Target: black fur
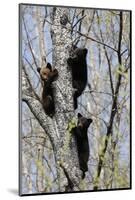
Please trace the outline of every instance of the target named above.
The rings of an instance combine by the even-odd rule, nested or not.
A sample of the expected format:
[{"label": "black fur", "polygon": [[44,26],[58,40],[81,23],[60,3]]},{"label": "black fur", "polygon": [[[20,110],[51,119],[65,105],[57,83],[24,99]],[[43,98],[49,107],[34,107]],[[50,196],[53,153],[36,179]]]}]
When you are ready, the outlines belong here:
[{"label": "black fur", "polygon": [[[42,104],[46,114],[50,116],[51,117],[55,114],[55,110],[54,97],[53,92],[52,83],[58,76],[58,71],[56,69],[52,70],[52,67],[50,63],[47,63],[47,65],[41,72],[41,68],[37,68],[37,72],[38,71],[43,82],[43,86],[42,99]],[[46,73],[47,71],[46,78],[44,77],[42,73]]]},{"label": "black fur", "polygon": [[78,108],[77,107],[77,98],[81,95],[85,88],[87,83],[87,69],[86,56],[88,51],[85,47],[84,49],[74,47],[73,53],[72,56],[70,56],[67,60],[67,62],[72,71],[72,85],[75,90],[74,95],[74,109]]},{"label": "black fur", "polygon": [[78,120],[77,127],[76,127],[72,130],[75,137],[75,139],[77,147],[78,154],[79,160],[79,164],[80,168],[83,173],[82,175],[82,179],[86,178],[85,177],[85,172],[88,171],[88,164],[87,164],[89,157],[89,144],[88,140],[87,131],[89,126],[92,122],[92,119],[88,119],[84,117],[79,113],[78,114]]}]

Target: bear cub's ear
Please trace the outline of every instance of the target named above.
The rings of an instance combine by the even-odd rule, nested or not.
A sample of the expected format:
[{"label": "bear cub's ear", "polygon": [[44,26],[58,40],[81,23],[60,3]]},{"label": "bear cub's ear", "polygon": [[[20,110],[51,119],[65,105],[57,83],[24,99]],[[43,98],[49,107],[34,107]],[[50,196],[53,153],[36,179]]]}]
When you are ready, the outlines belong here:
[{"label": "bear cub's ear", "polygon": [[82,116],[79,112],[78,114],[78,118],[81,118]]},{"label": "bear cub's ear", "polygon": [[41,69],[41,68],[38,67],[37,70],[39,74]]},{"label": "bear cub's ear", "polygon": [[83,50],[84,55],[86,56],[88,51],[85,47]]},{"label": "bear cub's ear", "polygon": [[89,126],[91,124],[93,120],[90,118],[91,119],[87,119]]},{"label": "bear cub's ear", "polygon": [[52,71],[52,67],[50,63],[47,63],[46,69],[47,68],[51,70],[49,71]]}]

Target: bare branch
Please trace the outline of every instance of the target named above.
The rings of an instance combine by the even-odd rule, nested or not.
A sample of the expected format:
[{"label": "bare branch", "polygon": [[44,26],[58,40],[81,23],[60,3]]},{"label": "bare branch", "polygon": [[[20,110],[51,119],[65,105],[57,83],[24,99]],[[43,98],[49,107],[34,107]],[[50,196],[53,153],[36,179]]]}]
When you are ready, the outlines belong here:
[{"label": "bare branch", "polygon": [[72,28],[74,29],[75,25],[76,27],[78,23],[83,20],[86,16],[87,15],[83,16],[79,19],[78,20]]},{"label": "bare branch", "polygon": [[36,9],[36,16],[37,24],[39,39],[39,48],[40,52],[41,60],[40,66],[42,66],[46,64],[46,53],[45,48],[44,33],[44,27],[45,21],[42,16],[41,14],[41,10],[40,7],[37,6]]},{"label": "bare branch", "polygon": [[104,43],[95,39],[84,34],[78,31],[75,31],[78,33],[82,36],[86,38],[91,40],[92,41],[100,44],[107,47],[116,52],[117,52],[117,50],[107,44]]},{"label": "bare branch", "polygon": [[[101,173],[102,165],[103,167],[104,157],[108,146],[109,138],[112,134],[112,130],[114,118],[116,113],[117,113],[117,101],[119,93],[119,87],[120,89],[122,75],[120,74],[119,73],[115,89],[114,97],[113,101],[112,106],[110,117],[109,124],[107,128],[107,130],[104,146],[100,155],[99,156],[99,160],[98,164],[97,173],[95,180],[95,183],[94,190],[97,190],[98,189],[99,179]],[[123,25],[122,10],[120,13],[120,19],[119,32],[119,36],[118,53],[118,60],[120,66],[121,64],[121,49],[122,35]]]},{"label": "bare branch", "polygon": [[27,29],[25,22],[24,17],[22,17],[24,25],[24,28],[25,30],[28,43],[31,53],[32,56],[35,64],[38,69],[38,65],[34,54],[30,41],[30,40]]}]

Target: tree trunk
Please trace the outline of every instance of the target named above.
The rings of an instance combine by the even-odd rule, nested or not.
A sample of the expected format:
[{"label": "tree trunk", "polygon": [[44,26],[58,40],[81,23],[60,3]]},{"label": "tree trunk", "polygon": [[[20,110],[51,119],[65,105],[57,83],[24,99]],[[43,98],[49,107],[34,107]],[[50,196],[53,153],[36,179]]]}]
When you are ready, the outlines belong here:
[{"label": "tree trunk", "polygon": [[[77,168],[74,166],[78,166],[78,158],[76,152],[75,145],[74,145],[72,150],[69,145],[70,145],[71,140],[70,139],[69,131],[67,130],[69,122],[70,122],[74,115],[73,102],[72,94],[73,92],[72,88],[71,73],[67,65],[67,60],[70,48],[71,48],[71,28],[69,23],[67,21],[66,25],[62,25],[60,22],[66,15],[68,18],[68,14],[69,10],[65,9],[57,8],[55,13],[53,27],[52,26],[53,38],[52,37],[53,45],[53,50],[54,48],[53,55],[53,63],[54,67],[58,70],[59,74],[59,76],[58,80],[55,85],[56,87],[55,101],[56,109],[56,113],[55,117],[59,135],[58,134],[59,140],[59,142],[57,154],[58,154],[57,159],[59,160],[60,158],[60,165],[68,174],[72,181],[74,186],[74,181],[76,186],[79,184],[79,171],[77,176],[75,176],[76,171],[77,173]],[[63,181],[61,181],[61,187],[63,185]],[[60,172],[60,177],[62,177],[62,175]],[[73,157],[71,156],[74,155]],[[73,160],[71,159],[74,158]]]}]

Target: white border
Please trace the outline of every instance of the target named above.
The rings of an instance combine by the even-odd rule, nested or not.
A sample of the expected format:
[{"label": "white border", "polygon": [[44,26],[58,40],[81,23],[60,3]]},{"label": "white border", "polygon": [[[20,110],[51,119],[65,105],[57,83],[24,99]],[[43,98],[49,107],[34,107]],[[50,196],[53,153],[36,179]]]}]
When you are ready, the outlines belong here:
[{"label": "white border", "polygon": [[[8,199],[12,200],[21,198],[17,196],[18,182],[18,3],[30,3],[64,5],[85,7],[106,8],[124,9],[128,9],[133,11],[132,22],[133,26],[133,30],[132,41],[133,41],[132,48],[133,46],[132,58],[134,54],[135,40],[134,34],[135,32],[134,23],[135,15],[134,17],[135,6],[133,6],[133,0],[108,0],[110,1],[104,0],[97,1],[95,0],[63,0],[38,0],[27,1],[29,0],[21,1],[17,0],[11,1],[5,1],[1,1],[0,10],[0,70],[0,92],[1,96],[0,101],[0,192],[0,199]],[[135,178],[134,173],[135,163],[133,158],[133,190],[122,191],[96,192],[72,194],[42,196],[38,196],[24,197],[22,198],[30,198],[32,199],[37,198],[51,200],[49,199],[61,200],[70,198],[76,200],[84,198],[93,200],[94,199],[98,200],[115,199],[121,199],[123,200],[132,199],[135,194],[134,186],[134,182]],[[135,152],[135,142],[134,131],[132,138],[133,156]],[[133,57],[132,72],[133,77],[135,77],[135,61]],[[135,96],[135,89],[133,86],[132,92],[133,99],[132,101],[134,104]],[[135,106],[132,104],[133,113],[135,113]],[[133,116],[133,131],[134,129],[134,114]],[[133,85],[135,79],[133,79]]]}]

